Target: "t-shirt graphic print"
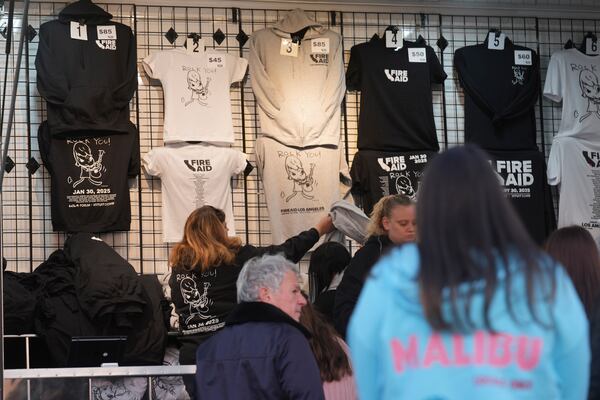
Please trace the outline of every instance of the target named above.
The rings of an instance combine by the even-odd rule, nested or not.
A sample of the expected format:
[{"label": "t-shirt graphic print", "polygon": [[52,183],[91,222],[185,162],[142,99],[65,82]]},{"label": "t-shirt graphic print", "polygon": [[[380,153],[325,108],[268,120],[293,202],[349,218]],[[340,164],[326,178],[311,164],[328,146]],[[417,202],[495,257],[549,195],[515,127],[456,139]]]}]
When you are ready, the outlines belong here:
[{"label": "t-shirt graphic print", "polygon": [[130,123],[130,134],[111,134],[107,131],[90,131],[88,137],[80,131],[75,132],[72,139],[53,136],[47,122],[43,122],[38,131],[38,139],[41,155],[45,165],[51,176],[52,222],[54,231],[83,232],[100,232],[129,230],[131,218],[128,177],[138,176],[140,165],[138,134],[134,125]]},{"label": "t-shirt graphic print", "polygon": [[237,150],[205,144],[191,144],[178,143],[167,147],[155,148],[144,156],[143,163],[148,174],[161,178],[162,198],[162,210],[163,238],[165,242],[177,242],[181,240],[186,219],[193,210],[205,205],[210,205],[225,211],[229,236],[235,235],[235,225],[233,215],[231,192],[231,178],[245,170],[247,158],[245,154]]},{"label": "t-shirt graphic print", "polygon": [[553,53],[548,68],[544,89],[544,95],[551,100],[557,102],[562,101],[562,116],[557,136],[586,136],[594,133],[598,139],[600,132],[600,56],[587,55],[576,49],[568,49]]},{"label": "t-shirt graphic print", "polygon": [[247,67],[247,60],[228,53],[209,50],[198,53],[188,53],[182,49],[177,48],[153,53],[144,59],[143,64],[145,70],[150,77],[161,81],[164,92],[164,104],[165,112],[163,142],[200,141],[231,144],[235,141],[231,116],[230,89],[231,84],[243,80]]}]

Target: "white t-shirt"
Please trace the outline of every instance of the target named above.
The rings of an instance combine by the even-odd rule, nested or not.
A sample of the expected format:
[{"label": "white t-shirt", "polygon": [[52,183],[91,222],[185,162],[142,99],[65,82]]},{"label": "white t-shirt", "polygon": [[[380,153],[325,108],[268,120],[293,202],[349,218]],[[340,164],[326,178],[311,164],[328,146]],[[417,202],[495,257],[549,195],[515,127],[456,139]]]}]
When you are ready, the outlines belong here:
[{"label": "white t-shirt", "polygon": [[143,60],[143,66],[150,77],[161,81],[164,92],[164,130],[163,139],[165,143],[183,141],[205,141],[217,143],[234,143],[234,137],[231,115],[230,92],[230,84],[243,80],[247,67],[247,60],[228,53],[209,50],[197,53],[187,53],[186,49],[177,48],[169,50],[154,52]]},{"label": "white t-shirt", "polygon": [[165,242],[177,242],[181,240],[186,219],[192,211],[204,205],[210,205],[224,211],[226,215],[226,221],[230,237],[236,234],[233,215],[231,189],[231,177],[240,173],[245,169],[247,157],[244,153],[230,148],[218,147],[205,144],[175,144],[170,146],[153,149],[143,157],[143,164],[148,174],[161,178],[163,238]]},{"label": "white t-shirt", "polygon": [[600,142],[596,140],[590,141],[584,138],[562,137],[555,137],[552,146],[548,162],[547,176],[549,185],[559,185],[560,194],[558,227],[573,225],[581,226],[589,230],[596,239],[600,234]]},{"label": "white t-shirt", "polygon": [[332,204],[341,198],[341,173],[349,182],[349,175],[347,165],[340,146],[336,148],[320,146],[316,146],[300,149],[286,146],[270,138],[262,136],[257,139],[255,145],[258,171],[263,181],[266,200],[269,215],[273,243],[281,243],[293,236],[314,226],[318,220],[329,212]]},{"label": "white t-shirt", "polygon": [[544,89],[544,96],[555,102],[562,102],[562,118],[557,136],[578,136],[593,133],[600,139],[600,56],[591,56],[583,53],[575,48],[555,52],[552,56],[548,67]]}]

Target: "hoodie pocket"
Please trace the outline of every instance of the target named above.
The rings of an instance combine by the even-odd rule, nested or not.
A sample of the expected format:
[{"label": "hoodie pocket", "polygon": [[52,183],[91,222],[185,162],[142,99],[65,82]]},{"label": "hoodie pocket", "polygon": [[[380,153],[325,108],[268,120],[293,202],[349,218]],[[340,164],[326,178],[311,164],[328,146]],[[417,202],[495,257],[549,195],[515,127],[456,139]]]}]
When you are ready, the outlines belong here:
[{"label": "hoodie pocket", "polygon": [[64,104],[64,116],[67,121],[78,121],[95,122],[104,121],[110,119],[114,110],[114,106],[109,88],[101,86],[89,86],[78,86],[71,88],[68,96]]}]

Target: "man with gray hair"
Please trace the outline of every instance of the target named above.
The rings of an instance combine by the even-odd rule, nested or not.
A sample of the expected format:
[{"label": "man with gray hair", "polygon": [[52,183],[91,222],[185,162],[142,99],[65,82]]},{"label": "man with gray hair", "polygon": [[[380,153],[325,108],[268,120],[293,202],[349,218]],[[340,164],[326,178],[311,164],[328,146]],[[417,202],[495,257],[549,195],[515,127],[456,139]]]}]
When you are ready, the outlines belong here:
[{"label": "man with gray hair", "polygon": [[237,292],[238,304],[227,319],[225,328],[201,345],[197,349],[196,399],[324,399],[319,370],[307,340],[310,335],[306,329],[298,323],[301,309],[306,303],[299,286],[299,272],[297,266],[280,255],[267,255],[249,260],[240,272],[237,282]]}]

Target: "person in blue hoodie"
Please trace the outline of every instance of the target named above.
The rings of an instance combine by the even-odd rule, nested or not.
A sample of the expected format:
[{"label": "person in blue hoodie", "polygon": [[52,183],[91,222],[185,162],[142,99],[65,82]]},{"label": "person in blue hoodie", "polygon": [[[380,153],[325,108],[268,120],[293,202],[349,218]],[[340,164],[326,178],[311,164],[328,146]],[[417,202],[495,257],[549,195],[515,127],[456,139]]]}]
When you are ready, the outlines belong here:
[{"label": "person in blue hoodie", "polygon": [[348,336],[361,400],[377,399],[444,400],[461,399],[586,399],[588,385],[590,356],[586,315],[575,290],[563,268],[537,248],[501,191],[498,181],[483,152],[473,145],[450,149],[433,160],[426,170],[417,205],[417,219],[419,223],[418,244],[408,244],[394,250],[375,265],[360,297],[349,326]]}]

